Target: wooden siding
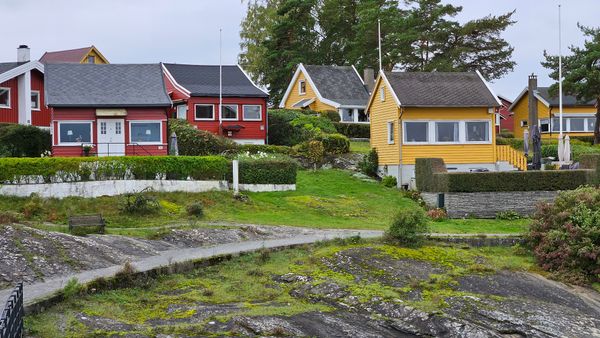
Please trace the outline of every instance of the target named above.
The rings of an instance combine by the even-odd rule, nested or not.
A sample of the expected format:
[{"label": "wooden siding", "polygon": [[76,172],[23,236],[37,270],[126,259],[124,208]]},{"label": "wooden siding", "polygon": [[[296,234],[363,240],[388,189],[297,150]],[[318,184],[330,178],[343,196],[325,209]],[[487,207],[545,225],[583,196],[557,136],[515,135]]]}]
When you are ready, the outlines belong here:
[{"label": "wooden siding", "polygon": [[[398,114],[399,110],[397,104],[394,99],[391,91],[380,78],[376,84],[373,92],[375,96],[373,102],[369,108],[371,131],[370,139],[371,147],[376,149],[378,153],[380,165],[397,165],[399,162],[399,136],[400,134],[398,122]],[[388,144],[387,131],[387,124],[390,120],[394,122],[395,140],[394,144]],[[380,101],[380,88],[385,87],[385,101]]]},{"label": "wooden siding", "polygon": [[89,56],[94,56],[95,62],[93,63],[98,64],[108,64],[108,61],[101,55],[92,48],[83,58],[83,59],[79,62],[83,64],[88,63],[87,60]]},{"label": "wooden siding", "polygon": [[[335,107],[324,103],[319,100],[314,90],[305,76],[301,71],[294,84],[288,97],[284,104],[286,109],[299,109],[292,107],[294,104],[303,99],[315,98],[315,102],[311,103],[308,108],[314,111],[338,111]],[[306,92],[303,96],[299,94],[299,81],[304,80],[306,84]]]},{"label": "wooden siding", "polygon": [[10,97],[10,108],[0,108],[0,123],[19,123],[18,110],[18,81],[16,77],[0,84],[0,87],[11,88]]},{"label": "wooden siding", "polygon": [[32,123],[34,126],[45,127],[50,127],[51,116],[50,109],[46,106],[45,102],[44,83],[44,77],[42,73],[34,69],[31,74],[31,91],[39,91],[40,97],[40,109],[36,110],[32,109]]}]

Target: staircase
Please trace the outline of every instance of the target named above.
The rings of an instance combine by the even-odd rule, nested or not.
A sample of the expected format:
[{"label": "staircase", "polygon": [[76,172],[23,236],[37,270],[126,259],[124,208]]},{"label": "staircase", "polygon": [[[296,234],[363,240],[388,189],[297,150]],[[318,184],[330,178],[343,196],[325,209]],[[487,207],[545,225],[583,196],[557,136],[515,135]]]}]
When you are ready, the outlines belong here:
[{"label": "staircase", "polygon": [[518,170],[523,171],[527,171],[527,158],[524,153],[520,151],[515,149],[508,145],[496,145],[496,162],[506,162]]}]

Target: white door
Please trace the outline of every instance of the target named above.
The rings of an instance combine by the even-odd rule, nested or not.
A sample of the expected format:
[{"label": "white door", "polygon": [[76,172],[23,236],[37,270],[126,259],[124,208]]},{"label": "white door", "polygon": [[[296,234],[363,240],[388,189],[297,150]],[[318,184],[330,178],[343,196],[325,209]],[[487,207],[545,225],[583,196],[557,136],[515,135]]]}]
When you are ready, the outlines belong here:
[{"label": "white door", "polygon": [[97,128],[98,128],[97,132],[98,138],[97,152],[98,156],[125,156],[124,119],[98,119]]}]

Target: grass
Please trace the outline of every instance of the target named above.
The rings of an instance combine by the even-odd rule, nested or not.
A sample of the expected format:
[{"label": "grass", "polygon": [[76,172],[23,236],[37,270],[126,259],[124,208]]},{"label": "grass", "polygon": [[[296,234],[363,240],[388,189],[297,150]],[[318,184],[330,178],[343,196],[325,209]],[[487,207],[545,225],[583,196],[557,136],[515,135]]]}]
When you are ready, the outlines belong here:
[{"label": "grass", "polygon": [[[223,222],[297,226],[319,228],[370,229],[385,230],[393,214],[404,208],[417,208],[416,204],[396,189],[386,188],[376,182],[363,181],[352,176],[350,172],[338,170],[298,171],[297,191],[262,193],[247,193],[250,201],[244,202],[234,199],[230,192],[184,193],[150,193],[160,201],[163,210],[149,215],[133,215],[122,212],[120,208],[125,199],[119,196],[89,199],[73,197],[62,199],[51,199],[0,197],[0,212],[18,212],[29,216],[28,221],[36,227],[46,230],[66,232],[68,215],[87,214],[102,214],[107,221],[106,233],[148,238],[155,238],[169,226],[176,226],[181,228],[206,227],[208,222]],[[431,227],[433,232],[456,233],[516,233],[525,230],[527,221],[507,221],[466,219],[432,222]],[[185,210],[187,205],[197,202],[203,203],[205,215],[201,222],[191,221]]]},{"label": "grass", "polygon": [[[428,246],[417,249],[411,249],[364,241],[352,244],[348,242],[334,241],[285,251],[248,254],[223,263],[184,274],[163,276],[142,286],[102,292],[85,296],[70,298],[41,314],[26,317],[26,333],[38,337],[71,336],[82,337],[93,333],[76,320],[76,315],[80,313],[87,317],[101,317],[141,326],[134,333],[153,335],[164,333],[183,334],[187,332],[204,333],[203,328],[209,321],[225,322],[236,316],[291,316],[298,313],[334,310],[331,306],[316,299],[308,300],[291,296],[290,291],[296,286],[292,283],[277,283],[273,277],[291,272],[312,277],[313,286],[330,280],[346,288],[361,302],[369,302],[374,297],[392,301],[403,299],[410,305],[428,311],[436,311],[444,307],[443,297],[459,295],[453,288],[458,277],[469,274],[491,273],[500,269],[521,270],[535,270],[532,257],[518,254],[517,249],[502,247],[465,249],[456,247]],[[397,287],[370,280],[355,279],[352,275],[336,269],[332,270],[323,260],[332,257],[343,249],[371,247],[382,255],[400,260],[411,259],[430,262],[445,267],[444,272],[420,283],[411,283],[407,286]],[[214,314],[203,320],[190,319],[191,324],[173,322],[195,316],[197,304],[219,304],[229,306],[229,311]],[[417,289],[423,294],[422,301],[407,300],[405,296],[410,292]],[[173,321],[169,324],[153,327],[147,323],[153,320]],[[363,269],[372,270],[374,275],[387,273],[366,265]],[[108,333],[96,329],[95,334],[103,335]]]},{"label": "grass", "polygon": [[370,150],[371,149],[369,141],[350,141],[350,151],[354,153],[356,153],[367,154]]}]

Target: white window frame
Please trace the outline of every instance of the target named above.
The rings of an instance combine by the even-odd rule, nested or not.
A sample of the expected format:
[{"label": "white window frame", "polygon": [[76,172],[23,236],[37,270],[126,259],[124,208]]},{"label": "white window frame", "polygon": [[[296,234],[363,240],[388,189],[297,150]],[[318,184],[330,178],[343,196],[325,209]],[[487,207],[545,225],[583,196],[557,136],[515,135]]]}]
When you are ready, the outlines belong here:
[{"label": "white window frame", "polygon": [[[243,121],[262,121],[263,112],[262,111],[262,105],[258,104],[245,104],[243,105],[242,106],[242,117]],[[248,107],[259,107],[259,118],[257,119],[247,119],[245,116],[245,108]]]},{"label": "white window frame", "polygon": [[[433,120],[430,124],[430,140],[433,139],[432,144],[446,145],[466,143],[466,132],[464,129],[464,123],[458,120]],[[441,142],[436,140],[437,133],[436,132],[436,123],[452,123],[457,124],[458,130],[458,140],[454,141]]]},{"label": "white window frame", "polygon": [[12,89],[9,87],[0,87],[0,89],[7,90],[8,92],[8,104],[6,105],[0,105],[0,108],[5,109],[10,109],[11,107],[11,99]]},{"label": "white window frame", "polygon": [[380,100],[381,102],[385,102],[385,87],[381,87],[380,90]]},{"label": "white window frame", "polygon": [[[176,118],[179,119],[183,120],[187,120],[187,116],[188,108],[187,104],[176,105]],[[184,118],[180,117],[180,108],[184,108],[185,109],[183,112],[183,117]],[[195,116],[195,112],[194,110],[194,114]],[[195,105],[194,108],[195,110]]]},{"label": "white window frame", "polygon": [[[590,114],[586,116],[567,116],[563,115],[563,122],[565,125],[562,132],[575,133],[592,133],[595,131],[589,129],[589,120],[595,121],[595,114]],[[571,131],[571,118],[580,118],[584,119],[584,131]],[[553,116],[547,120],[550,120],[551,126],[550,131],[542,133],[559,133],[560,129],[559,122],[555,123],[551,121],[555,119],[559,121],[559,116]],[[559,129],[553,131],[553,128],[558,125]],[[542,119],[539,123],[541,124]]]},{"label": "white window frame", "polygon": [[[427,120],[405,120],[407,121],[403,121],[403,143],[409,145],[421,145],[430,144],[431,142],[431,121]],[[406,134],[407,127],[407,123],[427,123],[427,141],[419,142],[408,141],[407,138],[407,132]]]},{"label": "white window frame", "polygon": [[[93,125],[94,121],[86,120],[62,120],[57,122],[58,126],[58,146],[81,146],[87,144],[92,144],[94,143],[93,134]],[[85,124],[89,124],[90,126],[90,141],[88,142],[61,142],[61,129],[63,124],[75,124],[73,123]]]},{"label": "white window frame", "polygon": [[[215,119],[215,105],[213,104],[204,104],[200,103],[198,104],[194,104],[194,120],[197,121],[214,121]],[[212,108],[212,118],[198,118],[196,114],[196,107],[199,106],[211,106]]]},{"label": "white window frame", "polygon": [[387,124],[387,143],[390,145],[395,144],[395,138],[396,140],[395,133],[395,122],[393,121],[388,121]]},{"label": "white window frame", "polygon": [[[164,145],[163,130],[163,121],[161,120],[130,120],[128,124],[129,132],[129,144],[150,145]],[[132,125],[135,124],[140,124],[142,123],[158,123],[160,126],[159,130],[160,132],[160,141],[146,142],[133,141],[132,138]]]},{"label": "white window frame", "polygon": [[[460,121],[459,126],[459,140],[461,137],[461,133],[463,134],[464,138],[464,143],[467,144],[491,144],[492,142],[492,138],[493,132],[491,124],[489,120],[485,120],[481,119],[483,120],[468,120]],[[466,122],[486,122],[488,125],[488,132],[489,140],[487,141],[468,141],[467,138]]]},{"label": "white window frame", "polygon": [[38,108],[33,108],[33,104],[31,110],[33,111],[40,111],[41,109],[41,96],[40,91],[36,90],[31,90],[31,92],[32,96],[35,92],[37,95],[37,104]]},{"label": "white window frame", "polygon": [[[404,131],[402,140],[404,145],[464,145],[487,144],[492,144],[494,123],[490,120],[485,119],[455,120],[440,120],[418,119],[411,119],[409,120],[402,120],[402,126],[403,130],[406,130],[406,123],[415,122],[424,122],[428,123],[428,141],[424,142],[410,142],[406,140],[407,135]],[[436,122],[441,122],[458,123],[458,141],[454,142],[436,142]],[[488,125],[488,131],[489,141],[467,141],[466,122],[486,122]]]},{"label": "white window frame", "polygon": [[[237,104],[222,104],[221,111],[219,112],[221,117],[221,120],[224,121],[238,121],[239,119],[239,105]],[[236,109],[236,117],[234,118],[224,118],[223,115],[223,111],[222,107],[226,107],[228,106],[234,106]]]},{"label": "white window frame", "polygon": [[[366,108],[346,107],[341,107],[339,108],[338,109],[338,113],[340,117],[340,123],[353,124],[369,124],[370,122],[370,118],[368,114],[366,114]],[[344,118],[343,110],[348,110],[352,112],[352,121],[345,121]],[[367,121],[362,122],[358,120],[359,114],[358,110],[362,109],[367,117]]]},{"label": "white window frame", "polygon": [[[298,91],[299,95],[306,95],[306,80],[299,80],[298,87]],[[303,88],[303,84],[304,86],[304,91]]]}]

